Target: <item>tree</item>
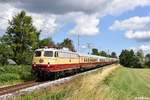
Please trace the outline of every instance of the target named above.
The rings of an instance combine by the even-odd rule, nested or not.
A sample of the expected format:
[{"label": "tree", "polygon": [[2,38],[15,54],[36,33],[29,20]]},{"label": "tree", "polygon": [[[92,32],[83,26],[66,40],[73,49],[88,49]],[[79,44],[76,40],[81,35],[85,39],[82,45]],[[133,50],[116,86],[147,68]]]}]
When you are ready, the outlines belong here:
[{"label": "tree", "polygon": [[112,52],[111,55],[112,58],[117,58],[117,56],[115,52]]},{"label": "tree", "polygon": [[133,50],[128,51],[130,50],[122,50],[122,51],[119,57],[120,64],[121,64],[126,67],[130,67],[139,68],[143,67],[143,64],[141,62],[141,55],[143,55],[143,54],[138,52],[135,54]]},{"label": "tree", "polygon": [[147,54],[145,57],[145,65],[149,67],[150,67],[150,54]]},{"label": "tree", "polygon": [[134,51],[132,50],[128,51],[130,50],[122,50],[122,51],[119,57],[120,64],[121,64],[126,67],[133,67],[134,65],[134,63],[133,63],[135,59]]},{"label": "tree", "polygon": [[60,48],[66,47],[67,48],[72,51],[76,51],[75,50],[72,40],[71,40],[68,38],[64,39],[65,40],[61,43],[58,43],[57,47]]},{"label": "tree", "polygon": [[43,39],[39,41],[39,47],[46,46],[51,47],[55,47],[55,43],[53,41],[51,37],[50,37]]},{"label": "tree", "polygon": [[138,61],[138,67],[144,67],[144,54],[142,50],[140,50],[136,52],[136,54]]},{"label": "tree", "polygon": [[109,55],[104,51],[100,51],[99,54],[101,56],[107,57]]},{"label": "tree", "polygon": [[[26,15],[25,11],[21,11],[21,12],[14,16],[13,16],[12,20],[9,21],[9,25],[6,32],[5,36],[9,37],[8,38],[5,42],[10,46],[13,52],[13,54],[12,59],[18,64],[26,64],[25,59],[29,59],[29,58],[25,56],[27,55],[31,55],[30,57],[31,59],[32,57],[31,51],[32,53],[32,50],[36,49],[38,46],[40,31],[36,31],[38,30],[33,26],[32,22],[32,18],[31,17]],[[22,55],[23,54],[25,55]]]},{"label": "tree", "polygon": [[4,37],[0,39],[0,64],[4,65],[7,64],[8,64],[8,57],[9,59],[12,54],[12,51],[10,47],[11,46],[7,46],[9,45],[5,44],[3,40],[7,38],[4,36]]},{"label": "tree", "polygon": [[92,50],[92,55],[99,55],[98,49],[94,48]]}]

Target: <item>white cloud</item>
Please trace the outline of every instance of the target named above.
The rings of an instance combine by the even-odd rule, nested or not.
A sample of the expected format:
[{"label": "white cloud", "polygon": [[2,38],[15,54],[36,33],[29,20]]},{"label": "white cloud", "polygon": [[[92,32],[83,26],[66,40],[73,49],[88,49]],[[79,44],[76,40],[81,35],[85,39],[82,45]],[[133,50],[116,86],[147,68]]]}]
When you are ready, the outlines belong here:
[{"label": "white cloud", "polygon": [[19,9],[17,9],[9,4],[0,4],[0,12],[1,10],[0,15],[0,29],[1,31],[5,31],[8,25],[8,20],[10,20],[11,19],[13,15],[15,15],[18,10]]},{"label": "white cloud", "polygon": [[42,36],[41,34],[42,38],[50,36],[55,32],[58,25],[57,25],[56,21],[56,17],[55,16],[47,15],[45,18],[45,15],[41,15],[33,13],[31,13],[31,15],[33,19],[33,25],[38,29],[42,31]]},{"label": "white cloud", "polygon": [[[0,16],[7,18],[10,16],[14,15],[14,11],[16,12],[21,10],[25,10],[26,11],[32,15],[36,15],[38,16],[33,16],[34,21],[34,25],[39,29],[42,29],[43,35],[47,34],[48,35],[55,32],[61,25],[63,27],[64,24],[68,24],[68,22],[75,22],[75,28],[70,30],[73,34],[78,32],[82,35],[92,35],[100,33],[99,31],[98,24],[100,23],[100,19],[101,17],[109,14],[114,15],[114,14],[118,14],[131,10],[135,9],[137,7],[150,5],[150,0],[125,0],[127,1],[121,0],[94,0],[96,1],[90,0],[60,0],[59,2],[56,0],[8,0],[1,0],[0,3],[0,7],[1,13],[0,11]],[[0,29],[6,29],[7,25],[2,23],[7,23],[0,18],[1,24],[0,22]],[[98,16],[94,17],[92,16],[96,13]],[[81,15],[84,14],[84,16]],[[8,13],[10,14],[5,14]],[[80,15],[82,16],[77,16]]]},{"label": "white cloud", "polygon": [[99,30],[98,25],[100,21],[96,16],[97,15],[83,15],[79,17],[75,20],[76,25],[75,28],[70,31],[71,34],[76,34],[85,35],[89,35],[89,36],[98,34],[99,32]]},{"label": "white cloud", "polygon": [[14,4],[15,6],[19,8],[23,8],[31,12],[41,13],[45,13],[60,14],[64,14],[72,12],[80,12],[89,13],[87,14],[100,11],[103,11],[102,7],[103,8],[105,8],[106,4],[107,6],[108,0],[97,0],[93,2],[93,0],[58,0],[60,1],[54,0],[27,0],[29,1],[25,0],[20,0],[22,1],[17,0],[15,0],[19,2],[18,4]]},{"label": "white cloud", "polygon": [[[150,5],[150,0],[125,0],[127,1],[121,0],[94,0],[96,1],[90,0],[60,0],[59,2],[56,0],[27,0],[16,0],[13,2],[11,2],[14,5],[19,8],[22,8],[27,10],[31,12],[42,13],[62,14],[64,14],[72,12],[83,12],[87,14],[95,13],[96,12],[108,14],[119,14],[124,12],[127,11],[135,9],[135,8],[140,6],[141,7],[145,6]],[[6,1],[1,1],[2,3],[9,2],[10,4],[10,1],[8,0],[4,0]]]},{"label": "white cloud", "polygon": [[134,31],[136,32],[132,31],[127,31],[125,34],[126,37],[130,39],[134,39],[140,41],[150,41],[150,31]]},{"label": "white cloud", "polygon": [[138,47],[132,47],[129,49],[133,49],[135,51],[141,50],[146,52],[150,51],[150,45],[142,45]]},{"label": "white cloud", "polygon": [[111,0],[106,9],[106,12],[113,15],[115,14],[119,14],[130,10],[134,10],[135,8],[140,6],[141,7],[150,5],[150,0]]},{"label": "white cloud", "polygon": [[[27,15],[32,16],[33,20],[33,24],[38,30],[42,30],[42,32],[41,36],[44,37],[50,36],[53,32],[54,33],[58,25],[56,24],[56,20],[55,16],[42,14],[33,13],[29,12],[28,14],[27,12]],[[8,26],[8,20],[11,20],[12,19],[12,15],[13,16],[20,12],[23,9],[19,9],[14,7],[8,3],[3,3],[5,4],[0,4],[0,10],[3,12],[0,12],[0,31],[4,33],[0,33],[0,37],[1,36],[5,33],[6,29]]]},{"label": "white cloud", "polygon": [[150,25],[150,17],[148,16],[143,17],[135,16],[136,17],[132,17],[128,19],[120,21],[118,20],[117,19],[109,29],[112,30],[134,30],[145,29],[146,28],[149,23]]},{"label": "white cloud", "polygon": [[124,33],[126,37],[126,38],[131,39],[133,39],[139,41],[150,41],[150,31],[148,29],[148,25],[150,25],[150,17],[148,16],[138,17],[140,16],[134,16],[136,17],[132,17],[128,19],[122,20],[121,21],[117,20],[113,23],[113,25],[108,28],[111,30],[121,30],[126,32]]}]

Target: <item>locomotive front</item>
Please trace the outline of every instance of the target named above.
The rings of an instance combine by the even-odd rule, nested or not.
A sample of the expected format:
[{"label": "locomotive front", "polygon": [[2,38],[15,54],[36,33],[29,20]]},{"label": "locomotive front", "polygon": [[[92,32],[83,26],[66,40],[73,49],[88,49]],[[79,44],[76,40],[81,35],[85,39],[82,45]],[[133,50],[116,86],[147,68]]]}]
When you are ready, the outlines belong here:
[{"label": "locomotive front", "polygon": [[35,76],[40,77],[44,76],[44,74],[49,74],[51,69],[51,64],[54,64],[55,63],[54,56],[54,51],[51,49],[39,49],[35,50],[35,51],[32,63],[32,71]]}]

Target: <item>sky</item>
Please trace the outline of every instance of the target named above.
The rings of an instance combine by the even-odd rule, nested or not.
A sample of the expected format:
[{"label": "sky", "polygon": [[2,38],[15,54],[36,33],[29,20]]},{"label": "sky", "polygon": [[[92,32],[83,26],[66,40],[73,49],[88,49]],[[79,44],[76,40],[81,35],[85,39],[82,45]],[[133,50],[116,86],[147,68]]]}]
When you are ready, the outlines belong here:
[{"label": "sky", "polygon": [[100,50],[104,50],[110,53],[110,52],[114,51],[118,54],[124,49],[132,49],[136,51],[141,49],[146,53],[150,53],[150,0],[0,0],[0,36],[3,36],[5,32],[8,25],[8,19],[11,20],[13,16],[23,10],[27,12],[27,15],[32,16],[33,20],[33,24],[38,30],[42,30],[40,37],[41,39],[45,38],[50,37],[56,42],[62,42],[64,38],[71,38],[73,41],[77,50],[78,38],[78,34],[80,37],[80,52],[88,53],[88,48],[87,44],[90,44],[90,47],[98,48]]}]

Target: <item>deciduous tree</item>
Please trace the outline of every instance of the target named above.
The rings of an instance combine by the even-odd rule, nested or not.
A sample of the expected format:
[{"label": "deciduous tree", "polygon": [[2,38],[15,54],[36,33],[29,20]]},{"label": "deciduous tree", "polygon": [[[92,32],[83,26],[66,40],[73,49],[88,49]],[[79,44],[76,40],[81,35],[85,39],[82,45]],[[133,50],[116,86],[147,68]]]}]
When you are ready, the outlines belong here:
[{"label": "deciduous tree", "polygon": [[94,48],[92,50],[92,55],[99,55],[98,49]]},{"label": "deciduous tree", "polygon": [[47,46],[50,47],[55,47],[55,43],[53,41],[51,37],[50,37],[40,40],[39,45],[39,47]]},{"label": "deciduous tree", "polygon": [[58,48],[61,48],[65,47],[72,51],[76,51],[75,50],[72,40],[68,38],[64,39],[64,41],[58,44]]},{"label": "deciduous tree", "polygon": [[[38,46],[40,31],[36,31],[38,30],[33,26],[32,21],[32,20],[31,16],[27,16],[25,11],[21,11],[21,12],[14,16],[13,16],[12,20],[9,21],[9,25],[7,29],[6,34],[5,34],[8,38],[5,42],[10,46],[13,52],[13,54],[12,59],[18,64],[26,64],[25,59],[30,59],[25,56],[31,54],[32,50],[36,49]],[[30,57],[32,58],[32,54]],[[25,54],[27,55],[22,55]]]},{"label": "deciduous tree", "polygon": [[112,52],[111,55],[112,58],[117,58],[117,56],[115,52]]}]

